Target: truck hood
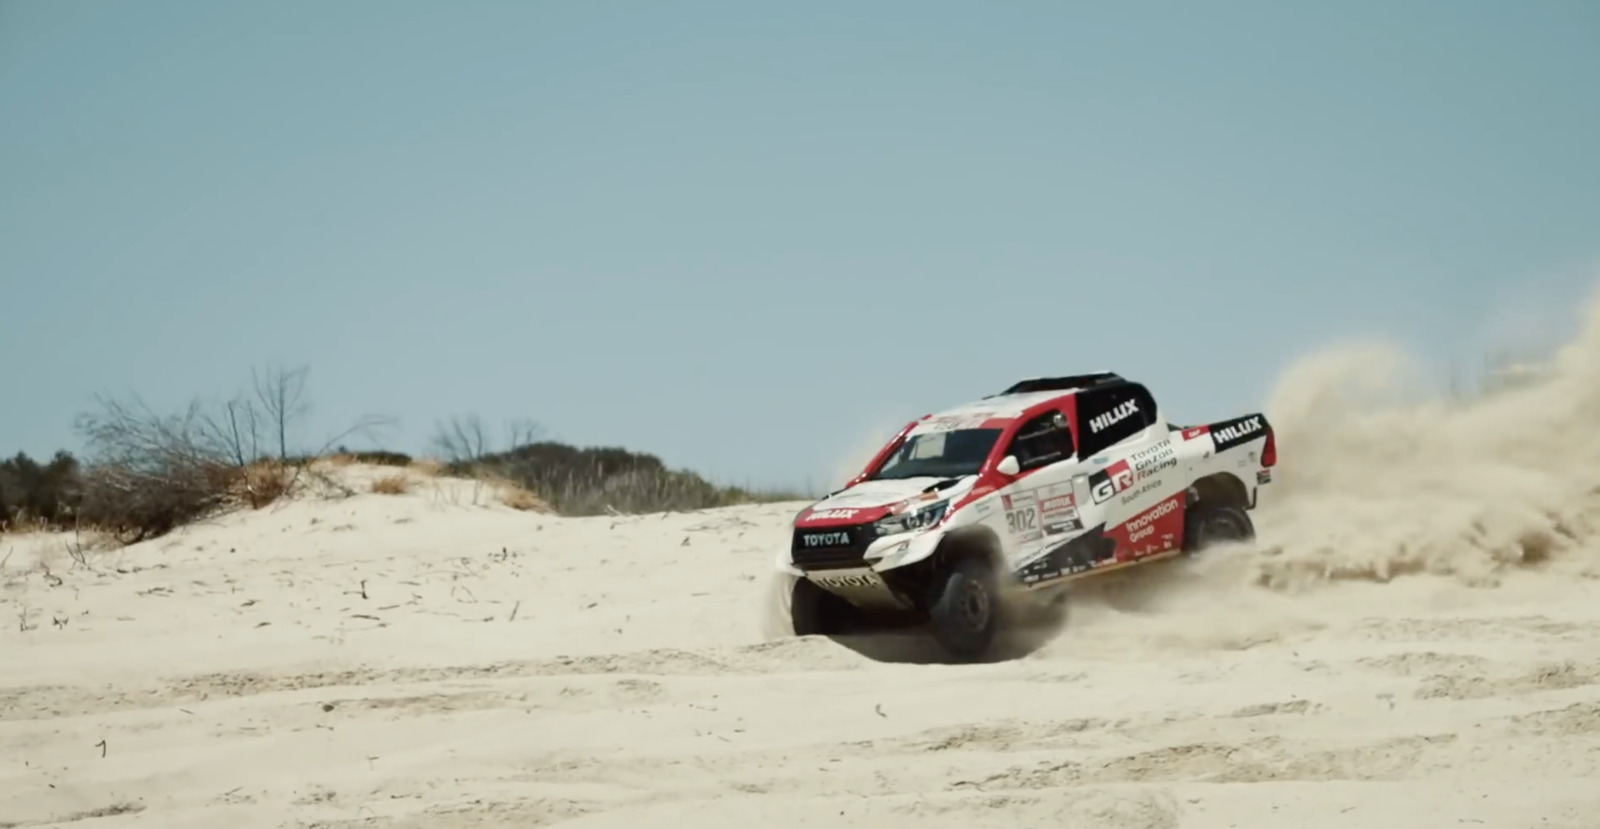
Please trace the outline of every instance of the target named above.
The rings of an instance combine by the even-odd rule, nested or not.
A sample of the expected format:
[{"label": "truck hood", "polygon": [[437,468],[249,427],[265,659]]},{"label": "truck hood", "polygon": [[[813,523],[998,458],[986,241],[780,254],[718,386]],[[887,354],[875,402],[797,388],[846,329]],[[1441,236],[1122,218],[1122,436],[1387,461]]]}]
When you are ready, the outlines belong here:
[{"label": "truck hood", "polygon": [[[820,526],[830,524],[852,524],[874,521],[891,514],[946,499],[953,499],[969,491],[977,480],[975,475],[952,479],[932,476],[901,479],[868,480],[817,502],[797,517],[796,524],[808,526]],[[945,484],[935,491],[924,493],[929,487]]]}]

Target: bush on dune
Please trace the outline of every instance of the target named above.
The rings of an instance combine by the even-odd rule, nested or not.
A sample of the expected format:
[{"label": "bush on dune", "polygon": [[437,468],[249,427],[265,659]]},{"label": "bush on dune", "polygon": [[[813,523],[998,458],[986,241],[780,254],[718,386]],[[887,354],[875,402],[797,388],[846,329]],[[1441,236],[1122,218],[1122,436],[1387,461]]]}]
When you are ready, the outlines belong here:
[{"label": "bush on dune", "polygon": [[68,452],[60,451],[49,462],[41,464],[23,453],[0,462],[0,529],[34,526],[42,528],[59,528],[70,524],[81,494],[81,483],[78,460]]},{"label": "bush on dune", "polygon": [[[253,373],[252,394],[241,394],[211,408],[194,401],[178,415],[157,414],[136,398],[130,403],[99,397],[97,410],[81,415],[76,425],[86,442],[86,460],[79,471],[75,520],[108,531],[127,543],[163,535],[177,528],[235,507],[263,508],[290,493],[307,474],[337,486],[336,482],[311,470],[311,461],[325,453],[294,456],[289,453],[290,437],[307,408],[304,398],[306,368]],[[345,434],[373,428],[381,419],[363,418]]]},{"label": "bush on dune", "polygon": [[233,506],[264,507],[291,489],[297,469],[287,462],[245,455],[208,420],[197,404],[182,415],[160,416],[143,407],[102,399],[100,411],[81,416],[78,425],[86,440],[89,460],[82,468],[77,520],[110,532],[126,542],[159,536]]},{"label": "bush on dune", "polygon": [[804,495],[780,491],[767,492],[715,485],[694,472],[671,469],[656,455],[614,447],[578,447],[554,441],[533,441],[536,429],[524,422],[510,426],[510,450],[490,452],[485,431],[477,417],[467,417],[440,429],[434,440],[435,447],[448,459],[445,469],[449,474],[471,477],[493,476],[511,481],[551,505],[560,514],[572,516],[693,510],[742,504],[805,499]]},{"label": "bush on dune", "polygon": [[658,456],[615,447],[582,447],[534,439],[537,429],[525,422],[511,427],[507,451],[490,452],[483,424],[475,417],[454,420],[435,437],[438,458],[418,458],[396,451],[329,449],[346,436],[375,429],[384,419],[366,417],[318,451],[290,453],[291,440],[305,411],[305,368],[254,374],[251,391],[211,406],[194,402],[177,414],[160,414],[140,402],[98,398],[96,408],[79,416],[76,426],[86,443],[82,460],[63,450],[43,464],[21,454],[0,462],[0,530],[89,528],[105,531],[125,544],[153,538],[232,509],[265,507],[298,490],[300,482],[315,480],[346,496],[356,494],[326,468],[357,464],[391,467],[397,471],[365,486],[371,492],[400,495],[414,487],[410,476],[449,475],[495,484],[501,503],[518,510],[549,511],[571,516],[694,510],[748,503],[803,499],[804,495],[719,486],[690,471],[669,468]]}]

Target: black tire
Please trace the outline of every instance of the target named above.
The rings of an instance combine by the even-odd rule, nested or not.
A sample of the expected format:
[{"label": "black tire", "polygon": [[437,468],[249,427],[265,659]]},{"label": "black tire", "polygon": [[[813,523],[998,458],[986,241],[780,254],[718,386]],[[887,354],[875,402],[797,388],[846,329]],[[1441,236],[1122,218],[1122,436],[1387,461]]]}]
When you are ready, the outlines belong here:
[{"label": "black tire", "polygon": [[930,610],[930,626],[935,639],[948,653],[964,659],[975,659],[985,654],[995,638],[1002,610],[998,581],[992,567],[986,560],[974,557],[965,557],[957,560],[935,585]]},{"label": "black tire", "polygon": [[798,577],[791,588],[790,614],[794,632],[797,636],[818,635],[840,635],[850,632],[856,624],[858,615],[856,608],[844,600],[824,590],[806,578]]},{"label": "black tire", "polygon": [[1218,543],[1242,543],[1254,540],[1255,532],[1252,519],[1244,509],[1235,506],[1209,505],[1202,502],[1191,507],[1185,517],[1185,531],[1184,550],[1192,555]]}]

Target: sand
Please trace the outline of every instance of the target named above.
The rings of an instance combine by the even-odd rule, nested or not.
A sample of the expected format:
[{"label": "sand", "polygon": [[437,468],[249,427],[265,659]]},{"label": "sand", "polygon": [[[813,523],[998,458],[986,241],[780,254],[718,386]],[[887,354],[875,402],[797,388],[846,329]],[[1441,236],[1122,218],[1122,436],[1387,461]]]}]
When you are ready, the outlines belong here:
[{"label": "sand", "polygon": [[799,503],[637,517],[563,518],[508,510],[463,481],[430,480],[409,494],[295,499],[258,512],[232,514],[132,548],[73,555],[64,536],[0,537],[0,826],[325,827],[961,826],[1052,827],[1593,827],[1600,824],[1600,426],[1600,326],[1591,326],[1563,353],[1549,382],[1461,404],[1416,399],[1401,355],[1380,346],[1341,347],[1302,361],[1264,405],[1280,430],[1281,487],[1257,514],[1260,542],[1123,576],[1075,595],[1062,627],[1016,658],[982,665],[940,664],[926,640],[904,636],[845,642],[784,635],[771,563]]}]

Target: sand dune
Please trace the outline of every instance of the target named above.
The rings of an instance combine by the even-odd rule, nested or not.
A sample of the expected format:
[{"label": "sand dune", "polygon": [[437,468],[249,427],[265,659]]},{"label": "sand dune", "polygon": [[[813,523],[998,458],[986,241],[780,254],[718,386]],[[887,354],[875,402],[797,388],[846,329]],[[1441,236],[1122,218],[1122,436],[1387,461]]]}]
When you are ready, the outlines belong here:
[{"label": "sand dune", "polygon": [[906,637],[847,643],[785,636],[773,612],[770,562],[800,504],[622,518],[566,519],[515,512],[474,497],[468,482],[439,481],[406,495],[294,501],[257,513],[233,515],[134,547],[73,558],[61,536],[0,539],[0,826],[321,827],[959,826],[1064,827],[1594,827],[1600,809],[1600,324],[1563,352],[1549,382],[1459,405],[1400,399],[1405,365],[1389,350],[1331,351],[1295,367],[1267,407],[1279,428],[1282,487],[1260,510],[1261,543],[1089,586],[1074,600],[1063,631],[1019,659],[977,666],[937,665],[926,642]]}]

